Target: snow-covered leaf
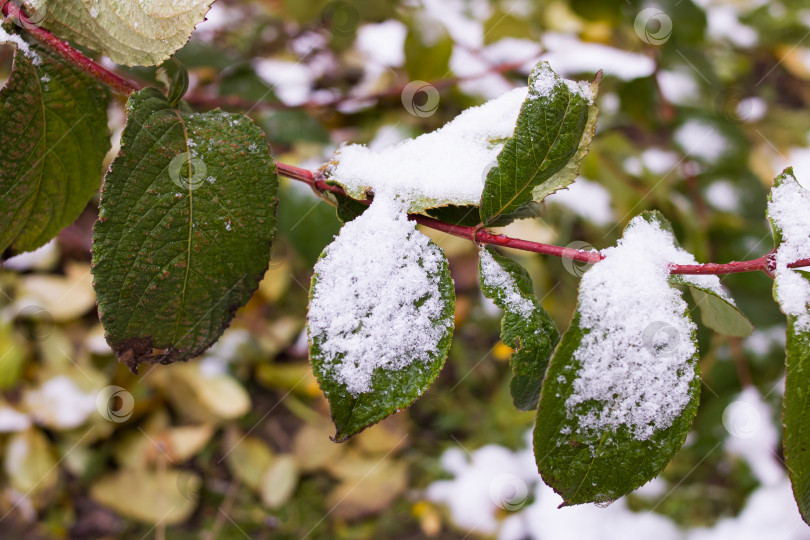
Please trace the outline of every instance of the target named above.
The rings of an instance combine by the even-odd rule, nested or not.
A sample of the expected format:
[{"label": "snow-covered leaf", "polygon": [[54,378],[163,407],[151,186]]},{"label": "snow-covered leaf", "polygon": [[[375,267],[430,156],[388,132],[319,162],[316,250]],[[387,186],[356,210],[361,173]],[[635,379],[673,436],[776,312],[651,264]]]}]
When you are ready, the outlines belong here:
[{"label": "snow-covered leaf", "polygon": [[520,109],[528,92],[526,87],[515,89],[500,97],[477,107],[469,108],[440,129],[377,151],[355,144],[341,147],[336,153],[326,170],[328,180],[343,186],[347,194],[356,199],[365,199],[369,190],[376,192],[384,189],[409,200],[408,212],[421,212],[428,208],[450,205],[478,205],[487,172],[492,167],[506,139],[513,134]]},{"label": "snow-covered leaf", "polygon": [[60,0],[56,2],[48,0],[27,0],[26,4],[37,13],[44,13],[43,25],[60,37],[71,39],[82,45],[100,52],[115,62],[124,65],[156,65],[161,63],[187,42],[195,26],[203,20],[213,0],[94,0]]},{"label": "snow-covered leaf", "polygon": [[56,54],[34,42],[28,43],[21,38],[0,28],[0,43],[14,42],[17,48],[10,77],[0,92],[0,145],[3,149],[0,162],[0,252],[10,247],[17,252],[29,251],[44,245],[63,228],[75,220],[98,189],[103,172],[102,161],[111,144],[106,115],[107,97],[102,87],[77,67],[69,64]]},{"label": "snow-covered leaf", "polygon": [[527,272],[519,264],[489,248],[481,248],[479,269],[482,292],[506,312],[502,321],[501,339],[508,346],[514,349],[510,360],[513,372],[510,389],[515,407],[524,410],[532,410],[536,408],[549,359],[559,339],[560,335],[551,318],[536,299],[531,280]]},{"label": "snow-covered leaf", "polygon": [[99,218],[95,225],[93,241],[93,273],[100,314],[108,342],[120,360],[135,370],[140,363],[167,363],[189,359],[203,352],[219,338],[239,308],[249,300],[269,266],[270,244],[274,233],[277,183],[276,171],[264,133],[245,116],[217,111],[200,114],[173,109],[158,90],[149,88],[132,94],[127,105],[127,125],[123,133],[121,151],[113,163],[103,186]]},{"label": "snow-covered leaf", "polygon": [[488,226],[499,216],[509,214],[532,201],[541,201],[550,194],[565,187],[575,180],[582,160],[586,154],[595,130],[597,114],[594,98],[598,88],[598,78],[589,88],[559,77],[546,62],[541,62],[533,69],[529,81],[528,97],[521,108],[513,134],[507,141],[497,159],[497,165],[488,172],[480,203],[481,222]]},{"label": "snow-covered leaf", "polygon": [[783,414],[784,432],[783,446],[785,458],[795,497],[804,520],[810,525],[810,425],[807,420],[810,415],[810,313],[810,277],[805,271],[790,269],[787,264],[810,257],[810,192],[798,184],[790,167],[776,178],[769,200],[768,214],[773,230],[777,250],[774,258],[775,264],[774,296],[787,318],[786,373]]},{"label": "snow-covered leaf", "polygon": [[359,217],[345,225],[334,242],[327,247],[315,267],[310,294],[308,325],[311,364],[328,401],[336,428],[335,440],[342,441],[391,414],[408,406],[425,391],[438,374],[445,361],[452,335],[455,298],[446,258],[439,248],[417,230],[405,213],[407,203],[378,194],[370,208]]},{"label": "snow-covered leaf", "polygon": [[535,457],[544,480],[570,504],[612,501],[653,479],[672,458],[685,440],[697,408],[699,392],[698,355],[694,324],[687,316],[688,307],[678,290],[669,285],[669,265],[685,257],[659,215],[649,214],[632,219],[617,247],[603,250],[605,258],[585,272],[580,285],[578,307],[571,324],[554,353],[542,389],[534,435]]}]

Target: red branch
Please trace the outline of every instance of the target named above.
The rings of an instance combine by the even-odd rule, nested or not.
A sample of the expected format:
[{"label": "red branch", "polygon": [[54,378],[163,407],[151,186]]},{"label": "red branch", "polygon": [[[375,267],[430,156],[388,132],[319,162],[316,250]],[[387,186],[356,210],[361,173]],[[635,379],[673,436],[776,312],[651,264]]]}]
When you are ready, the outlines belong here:
[{"label": "red branch", "polygon": [[[493,233],[485,228],[460,226],[447,223],[420,214],[413,214],[408,217],[422,225],[481,244],[488,244],[559,257],[585,263],[594,263],[602,260],[603,255],[595,251],[586,251],[524,240]],[[77,66],[95,78],[126,96],[139,89],[138,85],[104,68],[46,30],[36,27],[27,30],[38,40],[71,63]],[[757,271],[762,271],[771,275],[774,268],[771,252],[757,259],[723,264],[711,263],[692,265],[673,265],[669,268],[672,274],[726,274]],[[317,192],[329,192],[340,195],[347,196],[341,187],[327,184],[323,179],[315,175],[311,171],[283,163],[277,163],[278,173],[286,177],[309,184]],[[0,0],[0,11],[7,16],[15,16],[18,8],[14,3],[7,0]],[[810,266],[810,259],[803,259],[790,264],[791,268]],[[504,72],[514,64],[504,64]],[[358,201],[369,205],[371,201]]]},{"label": "red branch", "polygon": [[[594,263],[603,259],[603,255],[595,251],[585,251],[514,238],[499,234],[495,234],[486,229],[449,224],[423,215],[413,214],[409,218],[420,224],[442,232],[470,240],[478,244],[488,244],[559,257],[585,263]],[[757,271],[770,272],[770,253],[757,259],[723,264],[712,263],[693,265],[671,265],[670,270],[671,274],[726,274]],[[321,193],[325,191],[344,196],[348,196],[340,186],[331,185],[308,170],[282,163],[277,163],[279,174],[295,180],[305,182]],[[810,265],[810,259],[791,263],[791,267]],[[370,204],[370,201],[358,201],[364,204]]]}]

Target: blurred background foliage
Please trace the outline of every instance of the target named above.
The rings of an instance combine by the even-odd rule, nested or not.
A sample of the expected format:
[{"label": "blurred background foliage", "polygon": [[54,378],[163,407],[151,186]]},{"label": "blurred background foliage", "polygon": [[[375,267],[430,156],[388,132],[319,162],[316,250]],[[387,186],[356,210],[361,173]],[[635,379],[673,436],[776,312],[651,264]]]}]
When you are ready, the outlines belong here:
[{"label": "blurred background foliage", "polygon": [[[313,262],[341,225],[333,209],[300,184],[283,181],[271,268],[257,293],[214,349],[189,364],[154,367],[135,377],[117,362],[107,347],[97,318],[89,271],[90,235],[97,204],[40,251],[11,260],[0,272],[0,538],[368,538],[467,537],[449,521],[445,507],[425,499],[424,488],[446,475],[438,460],[446,448],[474,449],[489,443],[520,449],[534,414],[514,411],[508,391],[510,349],[499,343],[500,313],[478,292],[476,248],[467,242],[425,230],[447,253],[457,290],[456,333],[448,362],[439,379],[417,404],[344,444],[334,445],[327,407],[308,366],[305,332],[307,293]],[[765,197],[775,172],[791,163],[800,179],[810,177],[810,85],[810,2],[659,0],[655,5],[668,19],[638,21],[647,4],[621,0],[411,0],[402,2],[301,0],[217,1],[209,19],[177,55],[192,75],[188,101],[200,111],[215,107],[247,111],[265,129],[278,160],[314,169],[345,141],[382,146],[437,128],[464,109],[526,82],[527,69],[539,56],[570,78],[591,79],[603,68],[598,133],[571,195],[550,198],[540,218],[511,224],[510,235],[564,246],[578,240],[598,249],[614,244],[627,220],[646,209],[658,209],[673,222],[680,243],[703,263],[757,258],[773,248],[765,217]],[[703,384],[701,407],[688,444],[661,475],[672,492],[664,499],[629,496],[631,508],[664,513],[685,527],[708,525],[739,512],[758,482],[744,459],[715,449],[727,436],[721,414],[744,386],[755,385],[778,412],[783,365],[783,319],[771,298],[771,281],[760,273],[723,276],[723,281],[758,330],[747,340],[723,337],[699,327]],[[509,252],[532,272],[538,296],[563,330],[573,310],[581,267],[526,253]],[[414,79],[431,82],[441,93],[437,107],[427,115],[410,114],[400,91]],[[11,47],[0,48],[0,81],[9,74]],[[154,69],[129,69],[127,75],[148,82],[159,79]],[[118,135],[124,121],[120,100],[111,110],[111,126]],[[501,63],[526,63],[499,73]]]}]

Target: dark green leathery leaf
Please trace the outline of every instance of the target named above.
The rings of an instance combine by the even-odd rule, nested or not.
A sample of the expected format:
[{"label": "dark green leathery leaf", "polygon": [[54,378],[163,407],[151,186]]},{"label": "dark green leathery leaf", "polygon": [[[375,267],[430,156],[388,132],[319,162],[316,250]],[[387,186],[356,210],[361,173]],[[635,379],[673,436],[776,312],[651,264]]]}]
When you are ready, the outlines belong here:
[{"label": "dark green leathery leaf", "polygon": [[100,316],[109,343],[119,358],[135,371],[140,363],[167,363],[193,358],[213,344],[229,324],[237,309],[249,300],[268,267],[271,241],[274,233],[277,184],[276,170],[264,134],[245,116],[217,111],[203,114],[183,112],[172,108],[158,89],[150,88],[132,94],[127,104],[127,125],[123,133],[121,151],[114,161],[104,183],[99,216],[93,235],[93,272]]},{"label": "dark green leathery leaf", "polygon": [[688,317],[686,304],[677,290],[669,286],[669,262],[679,253],[670,232],[653,214],[632,219],[619,246],[602,251],[606,258],[590,268],[581,280],[578,306],[570,326],[554,352],[542,388],[534,434],[535,457],[544,481],[562,496],[566,504],[612,501],[639,487],[656,476],[672,458],[685,440],[697,409],[700,385],[695,327]]},{"label": "dark green leathery leaf", "polygon": [[537,407],[541,386],[551,354],[560,337],[552,319],[535,298],[531,280],[527,272],[517,263],[501,255],[489,248],[482,248],[479,269],[482,293],[492,300],[505,312],[502,323],[501,340],[514,350],[510,360],[513,372],[510,389],[515,407],[524,410],[531,410]]},{"label": "dark green leathery leaf", "polygon": [[327,247],[316,265],[311,285],[308,324],[311,364],[321,387],[328,400],[336,431],[334,441],[343,441],[397,411],[407,407],[426,390],[441,370],[448,352],[453,331],[454,291],[446,259],[440,249],[417,230],[402,208],[389,199],[378,195],[370,207],[361,215],[345,225],[334,242]]},{"label": "dark green leathery leaf", "polygon": [[810,336],[810,276],[803,269],[790,269],[787,264],[810,257],[810,220],[807,216],[810,209],[810,193],[797,182],[790,167],[777,177],[769,198],[768,213],[774,235],[777,250],[773,259],[775,276],[773,294],[787,318],[785,391],[783,401],[783,421],[784,427],[783,448],[785,459],[795,498],[803,519],[810,525],[810,422]]},{"label": "dark green leathery leaf", "polygon": [[552,193],[567,186],[576,179],[581,161],[587,153],[596,125],[597,109],[593,103],[599,82],[599,76],[587,91],[571,81],[564,80],[551,70],[547,62],[540,62],[533,70],[529,80],[529,93],[520,111],[514,133],[506,142],[497,159],[497,165],[488,172],[480,203],[480,215],[483,224],[490,225],[500,216],[513,213],[532,201],[539,202]]},{"label": "dark green leathery leaf", "polygon": [[59,56],[34,42],[26,43],[18,36],[8,36],[19,44],[10,78],[0,92],[0,146],[4,149],[0,161],[0,245],[0,254],[10,246],[14,252],[30,251],[43,245],[76,219],[99,188],[103,171],[103,160],[110,145],[106,116],[107,98],[104,88],[78,68],[67,63]]}]

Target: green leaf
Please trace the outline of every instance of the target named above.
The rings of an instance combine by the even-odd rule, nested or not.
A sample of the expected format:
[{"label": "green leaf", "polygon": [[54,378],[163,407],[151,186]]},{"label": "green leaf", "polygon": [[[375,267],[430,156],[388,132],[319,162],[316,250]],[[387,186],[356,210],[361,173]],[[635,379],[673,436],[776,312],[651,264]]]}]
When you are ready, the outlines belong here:
[{"label": "green leaf", "polygon": [[9,80],[0,93],[0,145],[3,149],[0,166],[0,254],[10,246],[15,252],[29,251],[44,245],[63,228],[73,222],[98,190],[103,172],[103,160],[111,143],[106,117],[107,95],[94,80],[47,49],[34,43],[29,44],[14,36],[25,49],[18,48]]},{"label": "green leaf", "polygon": [[[477,227],[480,223],[479,207],[476,205],[465,205],[461,206],[451,205],[426,209],[425,213],[429,216],[451,224],[472,227]],[[542,204],[531,202],[524,205],[514,212],[499,216],[492,221],[489,225],[495,227],[502,227],[508,225],[518,219],[532,218],[541,216],[544,209]]]},{"label": "green leaf", "polygon": [[[795,298],[807,298],[807,293],[810,289],[810,277],[805,271],[780,268],[779,250],[792,240],[785,237],[774,208],[774,193],[777,188],[788,188],[795,193],[781,196],[798,203],[797,193],[802,193],[806,202],[810,197],[794,178],[792,169],[788,168],[776,178],[770,197],[768,211],[777,250],[775,276],[773,294],[787,318],[785,391],[783,401],[783,450],[796,501],[804,521],[810,524],[810,425],[807,420],[810,415],[810,331],[806,320],[810,317],[810,305],[805,304],[803,313],[796,311]],[[797,227],[794,235],[802,230]]]},{"label": "green leaf", "polygon": [[535,66],[529,80],[529,94],[521,109],[514,134],[506,143],[497,159],[498,165],[489,171],[481,198],[481,221],[488,226],[499,216],[513,212],[533,200],[539,202],[552,193],[569,185],[576,177],[582,159],[586,154],[595,129],[597,112],[593,99],[598,88],[599,76],[588,90],[583,90],[574,83],[563,79],[551,70],[546,61]]},{"label": "green leaf", "polygon": [[453,285],[446,259],[439,248],[418,231],[402,210],[390,213],[391,201],[377,199],[362,215],[345,225],[333,243],[327,246],[315,268],[311,286],[308,325],[311,365],[328,402],[336,428],[335,441],[341,442],[397,411],[408,407],[428,388],[443,366],[452,339],[455,298]]},{"label": "green leaf", "polygon": [[[638,488],[659,474],[683,445],[697,410],[700,386],[700,380],[697,372],[690,384],[689,404],[668,428],[657,431],[646,440],[637,440],[624,425],[614,432],[604,432],[595,440],[572,429],[565,402],[573,392],[573,382],[581,365],[574,357],[584,335],[580,323],[580,314],[577,310],[568,330],[563,336],[552,358],[543,384],[534,434],[534,451],[539,470],[545,482],[564,498],[566,506],[591,502],[610,502]],[[696,368],[699,357],[696,353],[691,362]]]},{"label": "green leaf", "polygon": [[404,42],[405,68],[410,80],[416,80],[431,81],[447,77],[450,71],[449,63],[453,48],[453,41],[449,34],[440,25],[423,31],[423,27],[432,23],[418,18],[411,26]]},{"label": "green leaf", "polygon": [[61,0],[57,2],[46,0],[27,0],[26,4],[45,14],[43,25],[60,37],[74,40],[79,44],[103,53],[116,63],[130,66],[137,65],[147,66],[160,64],[186,43],[196,25],[202,21],[214,0],[151,0],[147,2],[134,2],[130,0],[105,0],[89,3],[85,0]]},{"label": "green leaf", "polygon": [[728,299],[721,296],[715,291],[689,283],[691,293],[701,312],[701,320],[705,326],[721,334],[737,337],[746,337],[751,334],[753,327],[748,319],[737,306]]},{"label": "green leaf", "polygon": [[[605,253],[606,258],[590,268],[581,280],[578,305],[570,326],[553,354],[542,388],[534,434],[535,457],[544,481],[563,497],[566,505],[594,502],[610,502],[641,486],[656,476],[674,456],[685,440],[698,407],[700,380],[698,367],[699,355],[694,327],[678,291],[670,291],[668,277],[658,269],[664,260],[651,251],[648,260],[640,260],[637,255],[647,242],[671,241],[677,250],[668,222],[659,213],[645,213],[633,219],[626,229],[623,242]],[[682,389],[670,387],[671,382]]]},{"label": "green leaf", "polygon": [[505,313],[502,323],[501,340],[514,350],[510,360],[513,371],[513,377],[510,383],[510,389],[515,407],[524,410],[536,409],[549,359],[560,337],[554,322],[535,297],[531,280],[527,272],[519,264],[489,248],[482,248],[479,266],[481,289],[484,295],[494,301]]},{"label": "green leaf", "polygon": [[121,149],[106,178],[93,239],[94,283],[107,340],[119,359],[135,371],[140,363],[166,363],[193,358],[214,343],[229,324],[237,309],[249,300],[268,267],[271,241],[274,233],[277,183],[276,169],[263,133],[245,116],[217,111],[203,114],[186,113],[172,108],[158,89],[150,88],[132,94],[127,104],[127,125],[123,133]]},{"label": "green leaf", "polygon": [[348,196],[336,193],[328,192],[328,197],[332,199],[336,205],[336,214],[339,220],[344,223],[351,221],[365,212],[368,206]]},{"label": "green leaf", "polygon": [[426,209],[425,212],[428,216],[451,224],[470,227],[474,227],[480,224],[478,207],[474,205],[447,205],[434,208]]},{"label": "green leaf", "polygon": [[795,497],[804,520],[810,525],[810,424],[806,421],[810,414],[810,332],[798,330],[795,316],[787,316],[786,377],[783,410],[784,435],[783,444],[786,465],[788,469]]}]

